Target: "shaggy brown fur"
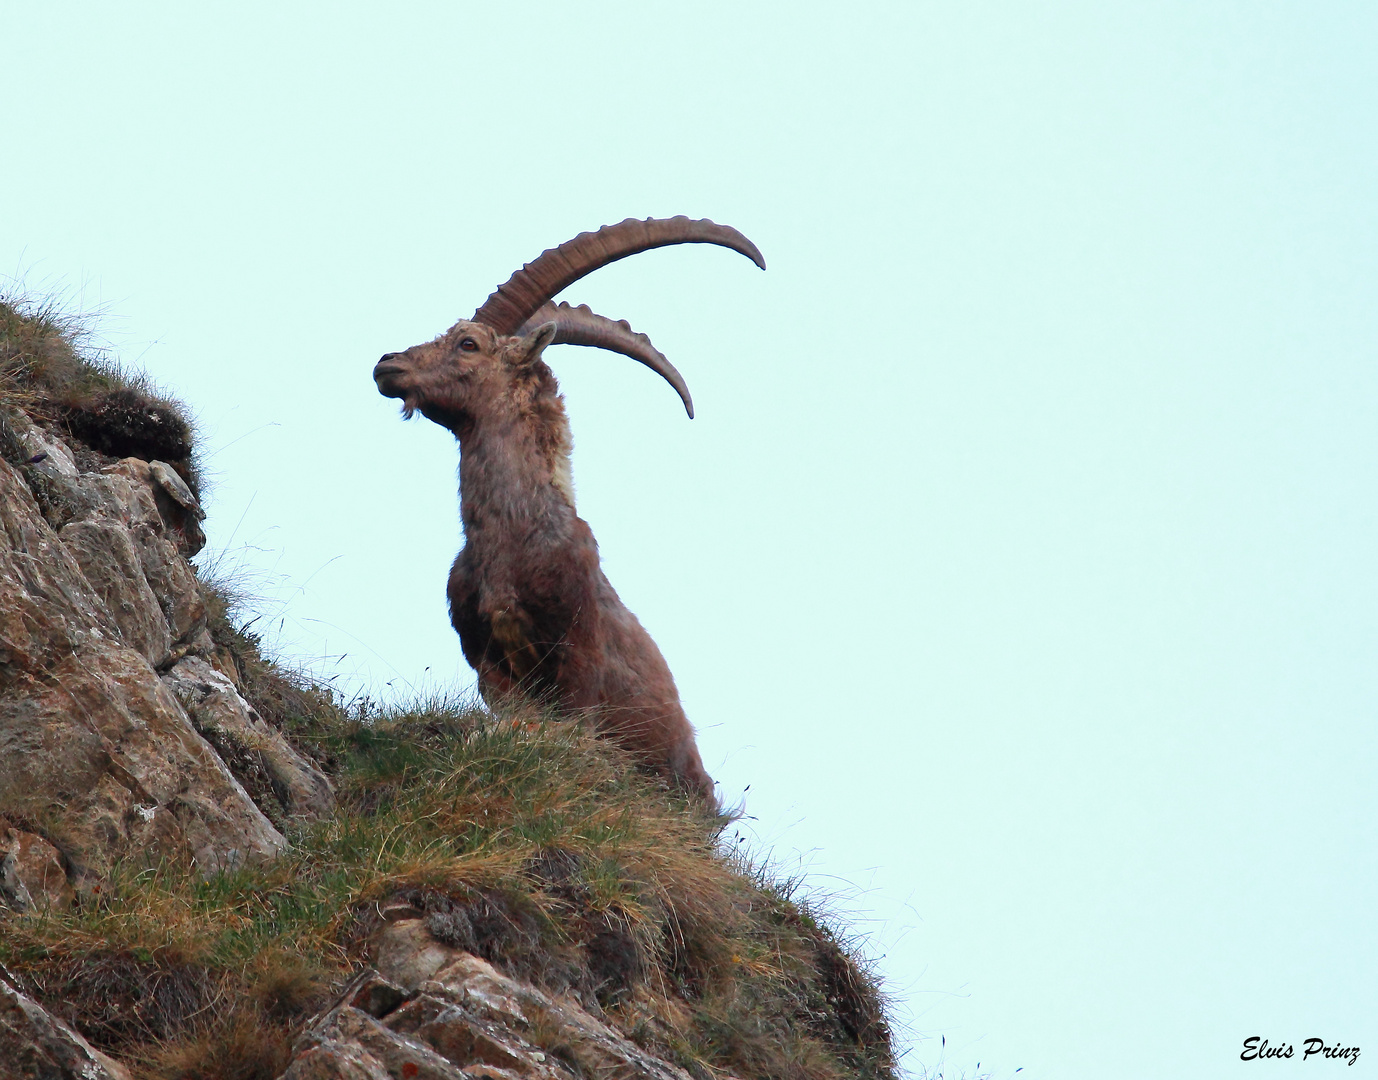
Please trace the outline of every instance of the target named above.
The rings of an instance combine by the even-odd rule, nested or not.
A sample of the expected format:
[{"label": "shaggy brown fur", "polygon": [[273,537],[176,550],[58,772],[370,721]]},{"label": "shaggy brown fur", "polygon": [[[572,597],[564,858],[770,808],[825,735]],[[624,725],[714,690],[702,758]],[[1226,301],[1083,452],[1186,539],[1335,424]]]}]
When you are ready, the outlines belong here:
[{"label": "shaggy brown fur", "polygon": [[654,641],[620,600],[600,568],[597,544],[588,525],[576,514],[571,481],[569,427],[555,377],[539,356],[555,336],[555,323],[544,324],[525,337],[500,336],[483,324],[463,320],[433,342],[383,357],[373,371],[379,391],[452,431],[459,439],[461,514],[467,543],[453,564],[448,589],[452,621],[486,700],[521,691],[549,701],[563,711],[590,715],[606,734],[665,776],[713,806],[713,783],[704,769],[670,671]]}]

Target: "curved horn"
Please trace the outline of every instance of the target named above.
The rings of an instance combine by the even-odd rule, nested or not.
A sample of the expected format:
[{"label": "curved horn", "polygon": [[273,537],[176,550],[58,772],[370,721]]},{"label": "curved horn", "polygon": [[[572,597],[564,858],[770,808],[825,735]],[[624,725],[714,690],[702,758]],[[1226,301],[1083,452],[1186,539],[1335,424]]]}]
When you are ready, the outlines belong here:
[{"label": "curved horn", "polygon": [[503,335],[512,334],[542,306],[575,281],[612,262],[657,247],[686,243],[710,243],[734,249],[765,269],[764,257],[752,242],[735,229],[705,219],[694,220],[683,216],[667,219],[626,220],[579,236],[545,252],[519,270],[494,292],[476,312],[472,321],[483,323]]},{"label": "curved horn", "polygon": [[555,322],[558,330],[552,344],[572,344],[600,348],[620,353],[638,361],[662,376],[679,393],[690,419],[694,417],[693,403],[686,382],[676,368],[653,345],[647,336],[634,332],[626,321],[613,321],[595,313],[586,305],[575,307],[563,302],[558,305],[546,302],[519,328],[518,334],[525,335],[544,323]]}]

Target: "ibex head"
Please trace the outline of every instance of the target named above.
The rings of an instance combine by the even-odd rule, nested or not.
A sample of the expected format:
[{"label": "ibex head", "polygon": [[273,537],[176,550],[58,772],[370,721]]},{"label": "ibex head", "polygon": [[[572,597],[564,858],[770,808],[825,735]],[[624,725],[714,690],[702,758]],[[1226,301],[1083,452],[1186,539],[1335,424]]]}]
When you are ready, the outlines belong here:
[{"label": "ibex head", "polygon": [[557,328],[551,321],[522,336],[501,336],[490,327],[476,321],[462,320],[435,341],[383,356],[372,373],[382,395],[401,399],[408,418],[416,411],[453,429],[482,405],[501,408],[501,399],[513,397],[513,390],[525,374],[540,379],[533,366],[546,346],[555,340]]},{"label": "ibex head", "polygon": [[629,220],[578,237],[546,252],[519,270],[492,294],[470,320],[462,320],[435,341],[382,357],[373,372],[381,394],[401,399],[409,417],[415,410],[455,430],[472,419],[477,408],[500,408],[511,399],[522,397],[522,384],[533,387],[550,380],[549,372],[536,362],[547,345],[568,343],[608,349],[636,359],[661,375],[677,390],[691,419],[693,403],[683,377],[644,335],[633,332],[628,324],[607,319],[583,307],[552,303],[552,298],[569,285],[606,264],[652,248],[683,243],[710,243],[735,249],[764,269],[764,260],[756,246],[737,230],[708,221],[680,218]]}]

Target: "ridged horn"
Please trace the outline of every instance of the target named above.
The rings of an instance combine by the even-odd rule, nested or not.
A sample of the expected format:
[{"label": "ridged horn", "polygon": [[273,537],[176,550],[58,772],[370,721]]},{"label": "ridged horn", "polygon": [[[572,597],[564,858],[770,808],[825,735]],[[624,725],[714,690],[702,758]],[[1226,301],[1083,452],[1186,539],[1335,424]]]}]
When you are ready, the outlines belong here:
[{"label": "ridged horn", "polygon": [[646,335],[635,332],[625,320],[614,321],[592,312],[587,305],[572,306],[563,302],[557,305],[547,301],[516,332],[524,336],[547,322],[555,322],[558,328],[553,344],[571,344],[600,348],[616,352],[636,360],[662,376],[679,394],[690,419],[694,417],[693,403],[685,380],[675,367],[654,346]]},{"label": "ridged horn", "polygon": [[610,263],[653,248],[686,243],[711,243],[738,251],[764,270],[766,262],[757,247],[737,230],[705,219],[695,220],[682,216],[666,219],[628,219],[581,235],[545,252],[513,274],[509,280],[492,293],[475,314],[473,321],[482,323],[508,336],[530,319],[535,312],[572,283]]}]

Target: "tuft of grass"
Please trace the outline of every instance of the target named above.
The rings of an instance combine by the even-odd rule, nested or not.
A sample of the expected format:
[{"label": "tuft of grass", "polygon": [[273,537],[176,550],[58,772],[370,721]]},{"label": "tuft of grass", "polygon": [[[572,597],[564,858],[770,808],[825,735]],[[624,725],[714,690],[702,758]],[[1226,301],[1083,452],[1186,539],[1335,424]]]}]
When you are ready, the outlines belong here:
[{"label": "tuft of grass", "polygon": [[167,462],[179,472],[195,494],[200,492],[201,480],[195,454],[193,428],[183,405],[159,392],[144,375],[121,366],[109,352],[94,345],[92,333],[81,317],[65,313],[55,301],[35,302],[12,296],[0,296],[0,406],[21,409],[43,424],[57,428],[93,452],[111,460],[131,456]]}]

